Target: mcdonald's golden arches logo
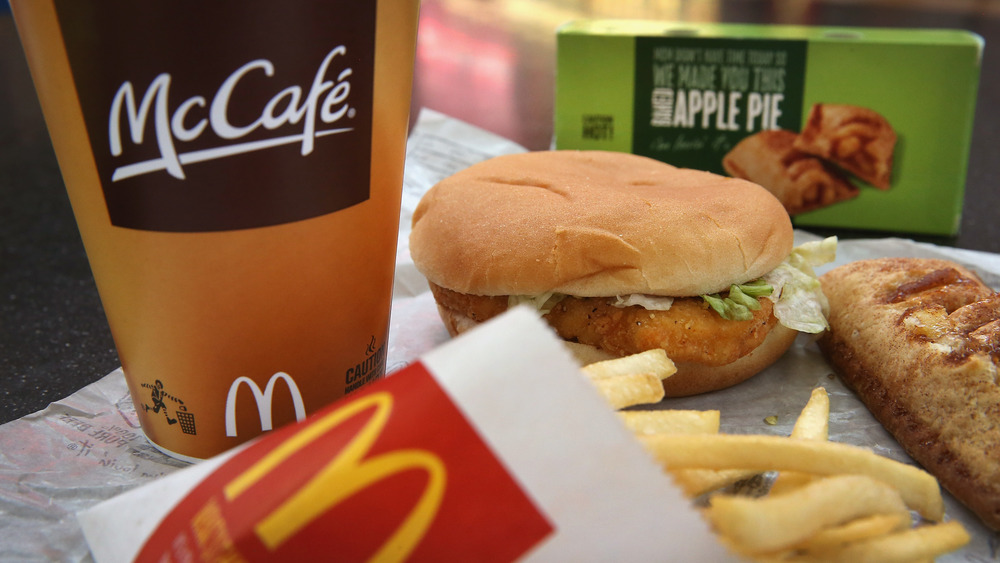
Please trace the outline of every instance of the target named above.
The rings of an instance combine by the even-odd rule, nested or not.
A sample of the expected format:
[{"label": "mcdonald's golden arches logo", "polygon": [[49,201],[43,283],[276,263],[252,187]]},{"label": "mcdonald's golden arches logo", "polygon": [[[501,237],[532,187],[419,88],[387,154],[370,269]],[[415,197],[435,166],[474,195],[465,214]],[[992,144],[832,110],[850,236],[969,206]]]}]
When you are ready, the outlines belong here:
[{"label": "mcdonald's golden arches logo", "polygon": [[438,561],[444,559],[511,562],[551,533],[554,528],[423,365],[417,363],[297,423],[275,431],[235,455],[192,490],[164,520],[141,552],[140,561],[167,561],[193,555],[193,560],[266,561],[276,560],[403,561]]}]

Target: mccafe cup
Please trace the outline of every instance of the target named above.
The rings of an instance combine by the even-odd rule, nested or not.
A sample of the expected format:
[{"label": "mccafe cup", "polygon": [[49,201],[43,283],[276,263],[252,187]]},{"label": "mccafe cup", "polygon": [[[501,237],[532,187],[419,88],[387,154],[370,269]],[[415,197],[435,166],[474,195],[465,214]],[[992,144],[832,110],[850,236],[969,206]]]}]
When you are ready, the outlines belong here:
[{"label": "mccafe cup", "polygon": [[416,0],[275,2],[13,0],[12,8],[57,156],[142,429],[153,445],[178,458],[207,458],[280,425],[299,419],[355,389],[383,377],[418,8]]}]

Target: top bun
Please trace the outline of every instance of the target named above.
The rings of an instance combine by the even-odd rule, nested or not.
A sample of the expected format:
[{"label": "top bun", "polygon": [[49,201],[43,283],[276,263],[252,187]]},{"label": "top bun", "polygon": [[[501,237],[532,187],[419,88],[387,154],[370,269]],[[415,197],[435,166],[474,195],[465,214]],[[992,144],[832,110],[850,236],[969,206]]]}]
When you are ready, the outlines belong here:
[{"label": "top bun", "polygon": [[546,151],[501,156],[476,164],[439,182],[427,192],[414,212],[410,248],[415,265],[433,284],[471,295],[536,295],[550,291],[583,297],[644,294],[681,297],[720,292],[734,284],[754,280],[776,267],[791,252],[794,231],[784,207],[769,191],[751,182],[700,171],[677,168],[649,158],[624,153],[597,151]]}]

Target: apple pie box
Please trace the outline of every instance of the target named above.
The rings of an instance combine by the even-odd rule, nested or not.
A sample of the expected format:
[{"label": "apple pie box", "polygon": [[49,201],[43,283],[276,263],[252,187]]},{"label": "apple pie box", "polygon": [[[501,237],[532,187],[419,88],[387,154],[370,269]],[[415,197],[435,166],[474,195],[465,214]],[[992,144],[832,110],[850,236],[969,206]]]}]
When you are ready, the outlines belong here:
[{"label": "apple pie box", "polygon": [[968,31],[821,27],[592,20],[568,23],[557,31],[555,145],[559,149],[594,149],[630,152],[673,164],[748,179],[768,188],[783,202],[797,226],[880,230],[937,235],[955,235],[960,223],[983,40]]}]

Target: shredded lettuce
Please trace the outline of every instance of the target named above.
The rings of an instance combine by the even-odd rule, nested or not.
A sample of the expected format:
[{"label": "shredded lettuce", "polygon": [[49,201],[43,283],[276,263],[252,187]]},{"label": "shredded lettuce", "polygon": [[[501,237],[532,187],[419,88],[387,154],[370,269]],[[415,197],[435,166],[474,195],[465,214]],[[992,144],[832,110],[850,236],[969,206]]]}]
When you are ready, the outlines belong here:
[{"label": "shredded lettuce", "polygon": [[670,309],[673,303],[673,297],[647,295],[643,294],[632,294],[624,296],[616,296],[616,300],[612,305],[616,307],[623,308],[638,305],[648,310],[661,311],[665,311]]},{"label": "shredded lettuce", "polygon": [[[535,309],[542,315],[549,313],[554,306],[567,295],[554,292],[547,292],[537,295],[514,295],[508,296],[508,307],[512,308],[518,305],[527,305]],[[670,297],[639,294],[633,294],[624,296],[616,296],[616,301],[611,305],[621,308],[637,305],[651,311],[665,311],[670,309],[674,298]]]},{"label": "shredded lettuce", "polygon": [[542,315],[548,314],[555,305],[566,296],[551,291],[537,295],[512,295],[508,296],[508,308],[513,308],[519,305],[527,305],[537,310]]},{"label": "shredded lettuce", "polygon": [[773,291],[772,287],[762,280],[756,280],[748,283],[738,285],[734,284],[730,286],[728,295],[724,297],[720,294],[706,294],[701,296],[709,305],[713,309],[724,319],[741,321],[753,319],[753,312],[760,309],[758,297],[771,295]]},{"label": "shredded lettuce", "polygon": [[[747,283],[731,286],[727,295],[715,294],[701,296],[721,317],[732,320],[747,320],[752,318],[752,311],[759,309],[758,297],[767,296],[774,304],[774,314],[783,325],[801,332],[818,333],[828,328],[827,318],[828,304],[813,267],[831,262],[836,258],[837,237],[830,237],[823,240],[805,243],[793,249],[789,256],[776,268],[759,279]],[[537,310],[542,315],[549,313],[554,306],[567,295],[554,292],[547,292],[537,295],[511,295],[508,299],[509,307],[527,305]],[[672,297],[633,294],[624,296],[617,296],[614,306],[622,308],[637,305],[649,310],[668,311],[674,302]]]},{"label": "shredded lettuce", "polygon": [[829,306],[813,267],[834,261],[836,257],[837,237],[829,237],[823,240],[805,243],[793,249],[789,257],[761,279],[773,287],[774,291],[769,297],[774,303],[774,314],[783,325],[801,332],[818,333],[828,328],[827,317]]}]

